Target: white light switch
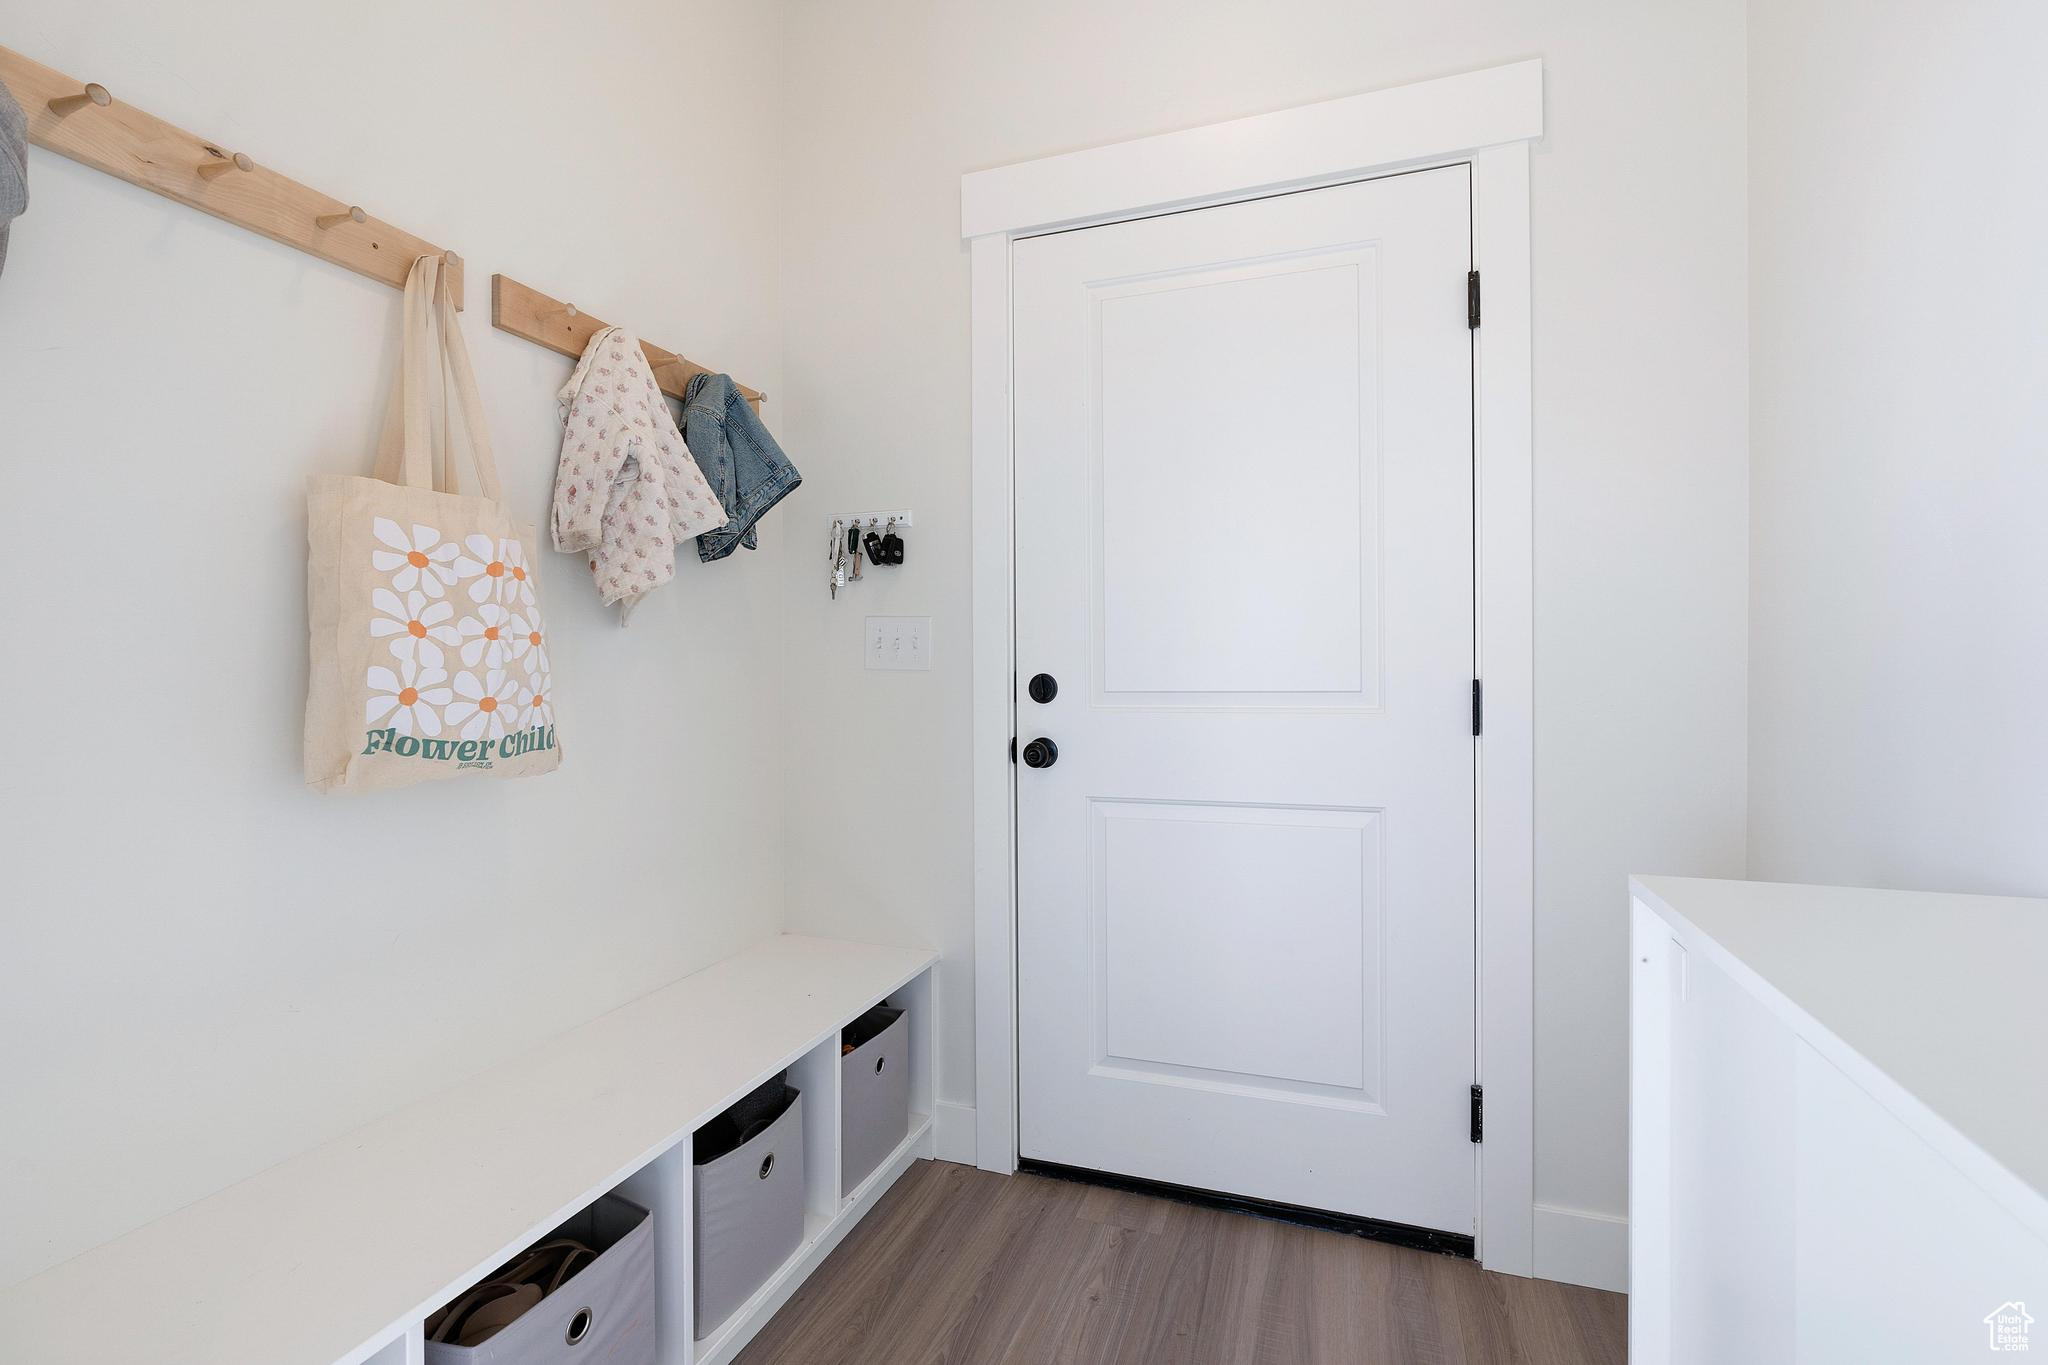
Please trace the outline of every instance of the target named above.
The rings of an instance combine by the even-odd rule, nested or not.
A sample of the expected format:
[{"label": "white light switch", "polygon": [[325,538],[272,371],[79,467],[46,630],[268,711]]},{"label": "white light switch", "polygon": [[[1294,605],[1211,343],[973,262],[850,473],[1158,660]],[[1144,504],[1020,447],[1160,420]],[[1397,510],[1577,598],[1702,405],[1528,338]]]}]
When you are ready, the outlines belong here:
[{"label": "white light switch", "polygon": [[931,617],[892,617],[870,616],[865,618],[864,663],[868,670],[925,671],[929,669],[929,644]]}]

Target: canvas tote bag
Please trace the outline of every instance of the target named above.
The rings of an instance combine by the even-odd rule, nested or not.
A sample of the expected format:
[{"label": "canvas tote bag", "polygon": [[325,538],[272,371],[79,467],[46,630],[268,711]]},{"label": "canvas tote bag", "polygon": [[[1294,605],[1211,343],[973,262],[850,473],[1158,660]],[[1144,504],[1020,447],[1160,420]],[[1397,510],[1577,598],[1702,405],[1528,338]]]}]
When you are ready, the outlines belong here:
[{"label": "canvas tote bag", "polygon": [[[304,744],[305,781],[316,789],[371,790],[466,775],[520,777],[553,770],[559,764],[548,636],[540,612],[532,526],[515,521],[505,510],[475,382],[438,256],[417,259],[405,285],[402,367],[371,477],[320,476],[308,484],[310,669]],[[451,418],[459,415],[479,494],[460,492]],[[440,485],[435,485],[435,397],[439,397]]]}]

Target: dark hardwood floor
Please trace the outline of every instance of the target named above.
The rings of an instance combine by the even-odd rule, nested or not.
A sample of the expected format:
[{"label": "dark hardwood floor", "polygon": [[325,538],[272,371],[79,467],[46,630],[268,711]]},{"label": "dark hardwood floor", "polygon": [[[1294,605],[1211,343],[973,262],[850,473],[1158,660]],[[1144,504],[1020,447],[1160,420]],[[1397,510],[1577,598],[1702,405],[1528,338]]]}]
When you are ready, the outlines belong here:
[{"label": "dark hardwood floor", "polygon": [[1001,1177],[959,1165],[919,1161],[739,1357],[738,1365],[1387,1365],[1616,1365],[1625,1359],[1625,1298],[1621,1295],[1487,1273],[1473,1263],[1277,1222],[1029,1175]]}]

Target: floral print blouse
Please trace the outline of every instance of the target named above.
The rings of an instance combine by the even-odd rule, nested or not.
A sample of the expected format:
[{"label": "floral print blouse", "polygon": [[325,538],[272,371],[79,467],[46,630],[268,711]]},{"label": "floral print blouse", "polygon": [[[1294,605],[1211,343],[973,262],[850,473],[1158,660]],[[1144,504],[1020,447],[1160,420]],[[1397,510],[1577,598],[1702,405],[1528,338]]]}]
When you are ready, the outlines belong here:
[{"label": "floral print blouse", "polygon": [[678,545],[725,523],[727,515],[688,450],[637,339],[616,326],[596,333],[557,399],[564,426],[552,512],[553,542],[559,551],[586,553],[603,603],[619,605],[622,621],[646,593],[672,580]]}]

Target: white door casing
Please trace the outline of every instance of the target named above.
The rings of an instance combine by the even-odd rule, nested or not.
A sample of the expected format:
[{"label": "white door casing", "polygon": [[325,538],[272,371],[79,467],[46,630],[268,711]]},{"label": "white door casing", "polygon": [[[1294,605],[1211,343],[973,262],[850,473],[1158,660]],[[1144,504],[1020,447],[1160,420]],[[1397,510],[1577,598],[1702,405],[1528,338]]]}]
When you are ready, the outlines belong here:
[{"label": "white door casing", "polygon": [[1487,1141],[1477,1149],[1480,1170],[1478,1255],[1490,1269],[1523,1275],[1533,1271],[1533,683],[1530,142],[1543,132],[1543,66],[1533,60],[963,175],[961,224],[971,247],[973,526],[974,1013],[976,1041],[971,1140],[952,1149],[989,1170],[1008,1172],[1017,1164],[1016,1002],[1012,616],[1014,522],[1010,257],[1017,240],[1040,233],[1338,183],[1394,171],[1465,162],[1473,168],[1473,261],[1485,281],[1485,322],[1474,335],[1478,607],[1476,658],[1487,687],[1486,730],[1477,747],[1478,915],[1478,1065],[1487,1100]]},{"label": "white door casing", "polygon": [[[1020,741],[1044,732],[1060,745],[1055,765],[1018,774],[1020,1127],[1023,1156],[1469,1235],[1475,1223],[1468,1103],[1473,1074],[1472,526],[1469,169],[1456,166],[1029,239],[1013,255],[1017,553],[1016,636]],[[1031,702],[1023,682],[1043,670],[1062,684],[1050,704]]]}]

